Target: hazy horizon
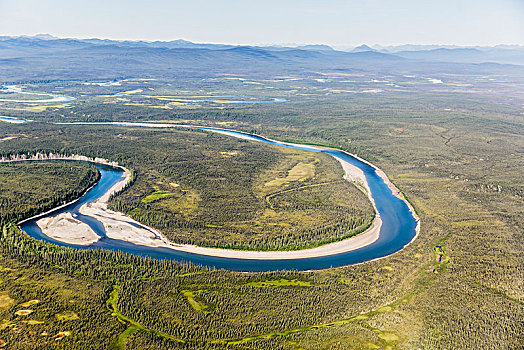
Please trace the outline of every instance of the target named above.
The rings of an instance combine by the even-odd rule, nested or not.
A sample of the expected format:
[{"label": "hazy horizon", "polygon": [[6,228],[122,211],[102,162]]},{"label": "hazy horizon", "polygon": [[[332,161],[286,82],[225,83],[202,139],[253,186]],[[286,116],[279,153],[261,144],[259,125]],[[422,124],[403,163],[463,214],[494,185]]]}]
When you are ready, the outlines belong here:
[{"label": "hazy horizon", "polygon": [[181,39],[193,42],[239,45],[287,45],[324,44],[337,48],[354,47],[364,43],[370,46],[419,45],[489,46],[500,45],[524,45],[524,2],[516,0],[486,1],[467,0],[459,2],[448,0],[435,2],[429,1],[399,0],[393,5],[388,0],[376,0],[361,2],[350,2],[339,0],[330,0],[322,2],[290,0],[283,2],[272,0],[261,2],[249,2],[237,0],[227,0],[220,3],[198,0],[189,3],[178,1],[157,0],[145,4],[136,0],[105,2],[98,0],[80,4],[63,0],[50,0],[44,3],[34,0],[0,1],[0,35],[15,36],[47,33],[59,37],[84,39],[93,38],[120,40],[169,41]]},{"label": "hazy horizon", "polygon": [[221,42],[199,41],[195,41],[184,38],[177,38],[162,40],[126,39],[118,39],[105,37],[92,37],[88,36],[84,37],[76,37],[58,36],[48,33],[33,33],[29,34],[4,35],[6,36],[15,38],[20,37],[45,39],[44,36],[51,36],[55,39],[66,39],[89,40],[102,40],[140,42],[156,42],[185,41],[197,44],[230,45],[263,46],[288,47],[314,45],[326,45],[335,49],[340,48],[345,48],[358,47],[364,45],[368,46],[372,48],[377,47],[390,47],[413,46],[438,47],[448,47],[465,48],[484,47],[511,46],[524,47],[524,44],[505,43],[501,43],[489,45],[460,45],[452,44],[430,43],[415,43],[411,42],[395,44],[367,43],[363,42],[359,44],[349,45],[330,45],[325,43],[319,42],[285,43],[281,42],[265,43],[238,44]]}]

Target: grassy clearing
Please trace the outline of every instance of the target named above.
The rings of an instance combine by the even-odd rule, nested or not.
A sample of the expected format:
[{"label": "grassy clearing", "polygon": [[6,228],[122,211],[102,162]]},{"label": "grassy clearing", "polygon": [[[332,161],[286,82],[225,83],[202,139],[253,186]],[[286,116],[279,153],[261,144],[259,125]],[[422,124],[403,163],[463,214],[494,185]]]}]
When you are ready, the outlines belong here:
[{"label": "grassy clearing", "polygon": [[80,319],[78,315],[75,312],[71,311],[65,311],[55,315],[55,318],[59,321],[69,321],[76,320]]},{"label": "grassy clearing", "polygon": [[265,183],[264,186],[269,187],[279,187],[297,181],[304,181],[311,178],[315,176],[315,166],[318,162],[318,158],[316,160],[310,163],[306,163],[300,162],[290,169],[286,177],[279,177]]},{"label": "grassy clearing", "polygon": [[241,153],[238,151],[224,151],[220,152],[221,155],[226,158],[234,156],[237,156]]},{"label": "grassy clearing", "polygon": [[211,312],[209,309],[209,305],[197,300],[195,294],[199,291],[182,290],[181,292],[186,298],[188,302],[194,310],[207,314]]},{"label": "grassy clearing", "polygon": [[7,309],[14,304],[15,301],[10,297],[8,291],[3,291],[5,292],[0,293],[0,309]]},{"label": "grassy clearing", "polygon": [[147,204],[158,200],[161,199],[179,194],[177,193],[167,191],[163,191],[159,190],[154,192],[141,200],[143,204],[144,203]]},{"label": "grassy clearing", "polygon": [[70,108],[73,106],[70,104],[62,104],[54,103],[52,104],[39,104],[34,106],[32,105],[21,105],[15,108],[10,108],[4,107],[2,108],[8,110],[21,111],[39,113],[47,111],[47,109],[55,109]]},{"label": "grassy clearing", "polygon": [[30,300],[19,305],[19,307],[21,307],[26,308],[36,304],[40,303],[40,300],[36,299],[32,299],[34,300]]},{"label": "grassy clearing", "polygon": [[125,91],[119,94],[122,94],[117,96],[123,96],[127,95],[140,93],[144,91],[141,89],[134,89],[136,90],[131,90]]},{"label": "grassy clearing", "polygon": [[201,199],[199,195],[196,190],[190,189],[179,189],[179,192],[166,191],[172,194],[163,197],[149,203],[153,204],[162,210],[181,215],[187,219],[193,218],[197,210],[198,210]]},{"label": "grassy clearing", "polygon": [[12,326],[13,324],[14,326],[14,323],[8,320],[4,319],[0,322],[0,331]]},{"label": "grassy clearing", "polygon": [[24,321],[20,321],[20,322],[30,325],[37,325],[46,323],[44,321],[34,320],[22,320]]}]

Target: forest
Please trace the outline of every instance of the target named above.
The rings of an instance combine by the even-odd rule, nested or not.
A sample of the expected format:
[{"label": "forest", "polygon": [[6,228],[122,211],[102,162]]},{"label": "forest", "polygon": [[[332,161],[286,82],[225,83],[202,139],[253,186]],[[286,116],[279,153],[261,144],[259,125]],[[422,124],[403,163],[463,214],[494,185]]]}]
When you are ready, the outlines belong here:
[{"label": "forest", "polygon": [[[18,210],[5,214],[0,247],[0,339],[6,348],[21,349],[77,348],[180,349],[316,349],[425,348],[518,349],[522,347],[524,310],[523,225],[523,145],[519,76],[508,73],[439,75],[445,85],[425,82],[423,72],[412,78],[359,72],[349,77],[326,72],[321,83],[317,74],[303,80],[284,81],[275,75],[263,80],[244,75],[248,81],[264,84],[272,89],[225,78],[142,81],[130,81],[118,87],[83,85],[80,80],[28,83],[28,91],[54,92],[61,86],[64,94],[79,98],[62,106],[1,104],[1,114],[36,121],[24,124],[0,124],[0,155],[46,151],[102,157],[119,162],[135,172],[135,182],[112,200],[111,206],[164,231],[172,239],[212,246],[223,245],[245,249],[279,249],[321,242],[313,224],[296,221],[295,213],[314,213],[327,225],[345,225],[346,229],[372,218],[370,205],[364,194],[351,184],[341,181],[341,169],[331,157],[278,149],[199,131],[143,129],[104,125],[53,125],[46,122],[91,121],[156,121],[215,126],[254,132],[276,139],[331,146],[355,153],[384,170],[415,208],[421,219],[421,234],[403,250],[383,259],[341,268],[307,272],[281,271],[262,273],[238,273],[99,250],[91,251],[59,247],[31,239],[17,229]],[[87,165],[60,170],[63,164],[52,161],[40,169],[32,164],[2,165],[1,177],[22,183],[39,175],[46,190],[38,203],[28,197],[19,197],[17,206],[44,210],[46,203],[65,200],[69,194],[54,200],[52,194],[66,188],[82,192],[93,180]],[[238,95],[287,98],[285,103],[239,105],[171,101],[172,97],[203,95],[201,90],[212,96]],[[268,230],[263,224],[251,236],[240,223],[260,220],[268,209],[297,226],[286,243],[287,230]],[[113,99],[109,94],[139,89],[144,91]],[[59,174],[70,172],[79,182],[65,182]],[[340,239],[335,229],[322,231],[322,240],[326,233]],[[380,87],[383,92],[365,93],[335,92],[375,90]],[[387,79],[401,88],[371,81]],[[276,235],[270,240],[259,239],[270,231]],[[0,198],[17,197],[3,189]],[[223,244],[232,232],[239,235]],[[20,172],[8,170],[20,165]]]},{"label": "forest", "polygon": [[94,166],[77,162],[65,161],[53,162],[16,162],[4,164],[0,162],[0,176],[2,180],[0,184],[0,226],[11,222],[17,222],[56,207],[77,198],[99,179],[99,173]]}]

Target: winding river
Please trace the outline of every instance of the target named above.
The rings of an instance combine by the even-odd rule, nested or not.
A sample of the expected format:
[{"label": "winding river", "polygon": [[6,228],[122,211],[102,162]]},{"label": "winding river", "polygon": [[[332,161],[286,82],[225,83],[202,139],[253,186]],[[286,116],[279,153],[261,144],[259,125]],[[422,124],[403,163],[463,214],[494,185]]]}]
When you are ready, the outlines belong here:
[{"label": "winding river", "polygon": [[[317,270],[360,263],[384,257],[399,251],[416,238],[419,226],[418,219],[406,201],[396,196],[378,169],[365,161],[340,150],[279,142],[255,135],[230,130],[196,126],[185,126],[169,124],[107,122],[109,123],[72,123],[79,124],[115,125],[133,127],[163,128],[170,127],[186,127],[223,134],[248,140],[267,143],[278,146],[295,148],[313,152],[323,152],[359,168],[364,174],[376,211],[382,222],[378,236],[375,240],[368,244],[346,252],[329,254],[324,256],[299,258],[271,259],[232,258],[185,252],[175,248],[155,247],[135,244],[107,237],[105,233],[104,225],[94,217],[81,214],[80,207],[87,203],[91,203],[105,194],[117,183],[123,179],[124,172],[121,168],[97,164],[101,177],[98,183],[88,191],[77,201],[59,209],[21,223],[20,228],[32,237],[62,246],[67,246],[83,249],[107,249],[145,256],[157,259],[167,259],[188,262],[215,268],[220,268],[237,271],[307,270]],[[57,241],[43,234],[36,222],[43,217],[54,216],[61,213],[71,213],[74,218],[88,225],[101,239],[88,246],[73,245]]]},{"label": "winding river", "polygon": [[247,96],[216,96],[215,99],[211,99],[179,98],[173,99],[173,101],[178,102],[203,102],[221,104],[262,104],[281,103],[289,101],[283,98],[272,98],[268,100],[242,100],[220,99],[217,98],[228,98],[243,97]]},{"label": "winding river", "polygon": [[52,98],[46,98],[40,99],[30,99],[26,100],[20,99],[0,99],[0,102],[25,103],[45,103],[64,102],[68,102],[76,100],[76,98],[69,96],[63,96],[57,95],[50,93],[28,92],[22,90],[22,88],[12,85],[7,85],[2,87],[1,91],[3,91],[11,93],[22,94],[40,96],[47,96]]}]

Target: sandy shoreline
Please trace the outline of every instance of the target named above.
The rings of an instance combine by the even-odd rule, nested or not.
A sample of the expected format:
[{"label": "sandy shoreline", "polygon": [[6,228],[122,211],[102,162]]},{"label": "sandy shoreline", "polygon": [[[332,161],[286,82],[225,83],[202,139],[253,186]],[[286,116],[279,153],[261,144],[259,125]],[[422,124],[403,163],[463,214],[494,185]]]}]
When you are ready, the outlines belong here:
[{"label": "sandy shoreline", "polygon": [[381,225],[382,223],[380,217],[377,215],[370,228],[363,233],[353,237],[333,243],[329,243],[318,247],[308,249],[288,251],[254,251],[238,250],[215,248],[202,247],[191,245],[180,245],[172,243],[170,248],[190,253],[218,257],[244,259],[265,260],[281,260],[310,258],[334,255],[351,251],[369,245],[378,239]]},{"label": "sandy shoreline", "polygon": [[[140,245],[155,247],[162,247],[195,254],[228,258],[267,260],[295,259],[319,257],[333,255],[352,251],[371,244],[379,238],[382,221],[375,206],[375,202],[371,195],[367,181],[362,170],[355,166],[341,159],[335,157],[341,164],[344,170],[344,179],[362,184],[367,191],[368,196],[374,207],[376,215],[371,227],[359,235],[343,240],[308,249],[289,251],[252,251],[203,247],[171,242],[158,231],[154,229],[141,224],[125,214],[107,209],[108,201],[111,195],[123,189],[131,179],[131,174],[128,169],[120,166],[116,163],[102,160],[107,164],[119,167],[124,170],[124,177],[100,198],[93,202],[84,204],[80,209],[80,213],[94,217],[104,225],[107,237]],[[97,242],[87,243],[96,234],[88,227],[91,232],[86,231],[84,226],[80,229],[78,224],[73,224],[71,220],[58,220],[52,217],[38,220],[38,225],[45,225],[46,231],[42,230],[48,236],[66,243],[87,245]],[[344,152],[373,167],[392,191],[394,195],[406,202],[417,222],[416,235],[418,235],[420,228],[420,221],[411,205],[403,197],[398,189],[392,184],[383,171],[366,161],[354,155]],[[152,125],[156,127],[193,127],[187,125],[165,124]],[[232,130],[224,129],[223,133],[232,136],[245,139],[247,136],[231,134]],[[332,148],[306,145],[308,147],[320,150],[327,150]],[[77,160],[96,162],[86,157],[75,156]],[[30,159],[10,159],[7,161],[34,160],[44,159],[37,157]],[[140,123],[140,126],[149,126],[149,123]],[[296,144],[285,143],[296,146],[305,146]],[[62,233],[51,232],[56,229]]]}]

